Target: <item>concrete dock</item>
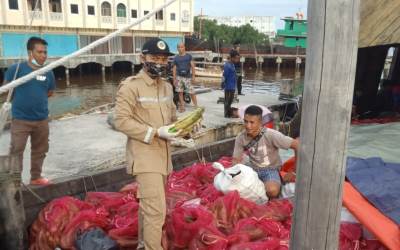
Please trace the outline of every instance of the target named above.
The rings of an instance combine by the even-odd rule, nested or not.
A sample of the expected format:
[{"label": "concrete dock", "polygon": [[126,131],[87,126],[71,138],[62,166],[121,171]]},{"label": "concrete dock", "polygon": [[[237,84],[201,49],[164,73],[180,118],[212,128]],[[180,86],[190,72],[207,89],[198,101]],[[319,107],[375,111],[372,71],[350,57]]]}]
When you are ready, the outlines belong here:
[{"label": "concrete dock", "polygon": [[[50,149],[44,163],[43,175],[51,179],[73,175],[84,175],[92,173],[97,170],[107,168],[112,168],[125,160],[125,150],[126,136],[111,129],[106,121],[108,114],[104,113],[77,116],[66,119],[54,120],[50,123]],[[198,143],[204,143],[235,136],[241,128],[240,119],[232,119],[224,118],[223,111],[223,104],[217,104],[218,98],[223,96],[222,90],[215,90],[210,92],[198,95],[198,104],[206,108],[203,124],[205,127],[201,131]],[[240,102],[232,104],[235,108],[240,105],[253,104],[258,104],[267,106],[279,104],[284,102],[278,100],[278,95],[263,92],[265,93],[250,93],[244,96],[239,96]],[[30,144],[28,142],[24,155],[24,169],[22,174],[24,182],[29,182],[30,175],[29,171],[30,167]],[[0,138],[0,154],[4,155],[8,153],[10,141],[10,135],[9,131],[5,131]],[[193,106],[187,105],[186,112],[193,110]],[[178,115],[182,115],[186,113],[178,113]]]}]

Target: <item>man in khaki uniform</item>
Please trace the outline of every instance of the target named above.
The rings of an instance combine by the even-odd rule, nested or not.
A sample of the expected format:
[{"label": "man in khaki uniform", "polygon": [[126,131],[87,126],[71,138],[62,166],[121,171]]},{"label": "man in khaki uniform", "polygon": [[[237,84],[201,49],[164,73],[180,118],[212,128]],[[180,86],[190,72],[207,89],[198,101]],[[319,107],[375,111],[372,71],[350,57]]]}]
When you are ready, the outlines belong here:
[{"label": "man in khaki uniform", "polygon": [[115,128],[127,135],[127,167],[128,173],[135,175],[139,185],[138,196],[140,200],[139,215],[139,244],[138,249],[155,250],[162,249],[161,245],[162,229],[166,214],[165,187],[167,175],[172,171],[170,143],[178,133],[169,133],[170,124],[176,120],[176,108],[173,102],[173,95],[172,86],[161,78],[165,71],[169,55],[172,55],[167,44],[163,40],[157,38],[147,41],[143,46],[141,58],[143,65],[142,71],[137,75],[128,78],[121,83],[116,97],[115,118]]}]

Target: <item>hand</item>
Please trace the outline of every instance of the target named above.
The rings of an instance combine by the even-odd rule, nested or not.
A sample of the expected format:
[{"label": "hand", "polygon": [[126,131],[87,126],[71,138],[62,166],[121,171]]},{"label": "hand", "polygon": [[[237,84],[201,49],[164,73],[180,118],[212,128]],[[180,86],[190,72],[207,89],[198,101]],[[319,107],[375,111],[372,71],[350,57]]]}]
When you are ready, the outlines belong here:
[{"label": "hand", "polygon": [[180,130],[176,132],[172,132],[168,131],[175,125],[171,124],[173,125],[163,126],[159,128],[158,127],[157,133],[158,137],[166,140],[171,141],[175,139],[178,134],[182,131]]},{"label": "hand", "polygon": [[291,172],[286,173],[283,177],[284,178],[282,178],[285,183],[292,182],[296,181],[295,180],[295,176],[296,177],[295,173]]}]

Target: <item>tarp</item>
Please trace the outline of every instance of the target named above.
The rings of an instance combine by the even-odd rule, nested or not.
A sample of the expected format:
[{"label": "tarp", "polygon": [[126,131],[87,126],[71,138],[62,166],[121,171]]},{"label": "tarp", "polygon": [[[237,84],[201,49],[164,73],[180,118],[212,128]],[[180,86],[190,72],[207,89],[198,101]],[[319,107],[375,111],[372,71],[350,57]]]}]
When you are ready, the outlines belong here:
[{"label": "tarp", "polygon": [[346,176],[355,188],[369,201],[379,210],[388,217],[392,219],[395,223],[400,224],[400,164],[390,163],[385,163],[382,159],[377,157],[364,159],[352,157],[347,157],[347,163]]},{"label": "tarp", "polygon": [[396,122],[396,123],[365,125],[351,126],[347,147],[347,152],[348,156],[361,157],[359,158],[379,157],[383,159],[383,161],[387,162],[400,163],[400,149],[399,145],[400,139],[400,123]]}]

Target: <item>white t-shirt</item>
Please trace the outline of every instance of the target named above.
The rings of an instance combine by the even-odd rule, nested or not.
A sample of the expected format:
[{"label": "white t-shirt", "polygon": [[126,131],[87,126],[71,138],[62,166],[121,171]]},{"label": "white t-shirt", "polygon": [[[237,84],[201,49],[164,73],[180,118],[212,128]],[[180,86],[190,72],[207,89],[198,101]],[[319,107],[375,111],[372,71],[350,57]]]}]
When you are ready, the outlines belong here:
[{"label": "white t-shirt", "polygon": [[238,114],[241,119],[244,119],[244,114],[246,109],[250,106],[257,106],[261,108],[262,110],[262,124],[264,125],[269,122],[272,121],[273,117],[272,116],[272,112],[267,108],[263,106],[254,104],[249,104],[251,105],[246,105],[239,107],[238,112]]}]

